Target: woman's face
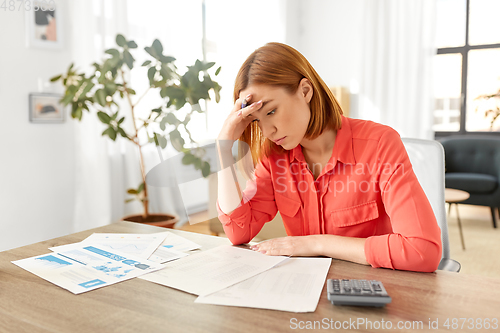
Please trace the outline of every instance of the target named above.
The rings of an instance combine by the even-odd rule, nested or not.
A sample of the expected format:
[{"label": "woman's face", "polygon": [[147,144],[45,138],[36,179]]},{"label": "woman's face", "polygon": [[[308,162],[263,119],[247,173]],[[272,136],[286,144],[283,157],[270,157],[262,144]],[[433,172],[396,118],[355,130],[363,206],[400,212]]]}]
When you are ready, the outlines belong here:
[{"label": "woman's face", "polygon": [[288,93],[284,88],[280,87],[265,85],[253,85],[248,87],[240,92],[239,98],[244,98],[250,94],[252,95],[247,105],[262,100],[263,104],[261,108],[248,116],[252,119],[257,122],[264,136],[287,150],[295,148],[303,139],[309,123],[310,117],[310,112],[309,103],[313,94],[312,86],[307,79],[302,79],[296,92],[292,94]]}]

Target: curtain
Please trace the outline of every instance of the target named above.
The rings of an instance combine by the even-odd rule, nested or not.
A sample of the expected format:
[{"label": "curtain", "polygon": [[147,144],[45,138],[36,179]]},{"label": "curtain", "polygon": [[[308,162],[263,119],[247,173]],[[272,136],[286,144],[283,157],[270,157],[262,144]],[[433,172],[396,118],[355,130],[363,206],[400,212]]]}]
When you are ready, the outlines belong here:
[{"label": "curtain", "polygon": [[401,136],[426,139],[434,139],[432,128],[433,121],[432,72],[433,56],[437,53],[434,45],[435,27],[434,21],[435,13],[435,0],[402,1],[392,0],[370,0],[364,2],[363,11],[363,30],[361,74],[359,89],[359,107],[357,117],[371,120],[391,126],[399,132]]}]

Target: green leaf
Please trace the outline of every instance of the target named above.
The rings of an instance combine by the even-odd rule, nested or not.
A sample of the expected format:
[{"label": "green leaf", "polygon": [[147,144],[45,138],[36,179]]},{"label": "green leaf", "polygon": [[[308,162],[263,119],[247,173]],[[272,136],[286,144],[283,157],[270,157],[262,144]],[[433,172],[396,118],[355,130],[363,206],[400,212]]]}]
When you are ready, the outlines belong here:
[{"label": "green leaf", "polygon": [[94,83],[93,83],[90,81],[86,81],[86,84],[81,93],[78,99],[81,100],[85,99],[88,92],[94,87]]},{"label": "green leaf", "polygon": [[144,50],[148,53],[153,57],[154,57],[154,58],[159,60],[160,58],[160,57],[152,47],[145,47]]},{"label": "green leaf", "polygon": [[163,136],[159,135],[161,136],[158,136],[158,140],[159,144],[162,149],[165,149],[167,145],[167,139]]},{"label": "green leaf", "polygon": [[138,194],[137,190],[135,189],[130,188],[132,189],[128,189],[127,192],[129,194],[135,195]]},{"label": "green leaf", "polygon": [[94,101],[98,103],[99,105],[104,106],[106,105],[106,95],[103,89],[98,89],[95,93],[94,97]]},{"label": "green leaf", "polygon": [[115,83],[111,82],[105,84],[105,90],[108,96],[113,96],[117,89],[117,85]]},{"label": "green leaf", "polygon": [[116,38],[116,42],[118,46],[124,47],[127,43],[127,42],[124,36],[120,34],[117,34]]},{"label": "green leaf", "polygon": [[105,51],[106,54],[110,54],[112,57],[117,58],[119,57],[120,53],[117,49],[111,48],[113,49],[109,49]]},{"label": "green leaf", "polygon": [[125,131],[124,132],[123,128],[119,127],[117,127],[117,129],[121,136],[125,138],[129,138]]},{"label": "green leaf", "polygon": [[216,77],[220,72],[221,70],[221,66],[219,66],[216,71],[215,74]]},{"label": "green leaf", "polygon": [[155,75],[156,73],[156,68],[154,67],[150,67],[147,74],[151,85],[153,84]]},{"label": "green leaf", "polygon": [[144,183],[141,183],[138,188],[137,192],[138,194],[142,192],[144,188]]},{"label": "green leaf", "polygon": [[160,129],[163,131],[165,131],[166,127],[167,120],[165,116],[161,121],[160,124]]},{"label": "green leaf", "polygon": [[134,42],[136,41],[131,41],[133,40],[129,41],[128,40],[127,45],[130,49],[134,49],[138,47],[138,45]]},{"label": "green leaf", "polygon": [[172,76],[172,70],[166,64],[162,64],[160,71],[160,73],[164,80],[167,80],[171,78]]},{"label": "green leaf", "polygon": [[81,121],[83,113],[82,110],[82,108],[75,108],[77,109],[73,109],[71,113],[72,118],[77,119],[80,121]]},{"label": "green leaf", "polygon": [[207,62],[209,63],[205,63],[203,66],[203,70],[207,70],[214,66],[215,64],[215,62]]},{"label": "green leaf", "polygon": [[117,123],[119,126],[125,119],[125,117],[123,117],[119,119]]},{"label": "green leaf", "polygon": [[202,162],[200,158],[195,157],[194,163],[193,163],[196,170],[202,169],[201,168]]},{"label": "green leaf", "polygon": [[217,83],[215,82],[214,92],[215,94],[215,99],[216,103],[219,103],[220,101],[221,96],[220,95],[221,86]]},{"label": "green leaf", "polygon": [[128,67],[131,69],[133,68],[133,64],[135,60],[131,54],[128,50],[125,50],[123,53],[124,60]]},{"label": "green leaf", "polygon": [[117,134],[115,130],[111,127],[108,127],[102,134],[103,136],[107,135],[114,141],[116,140]]},{"label": "green leaf", "polygon": [[153,42],[152,47],[155,51],[158,56],[161,56],[163,52],[163,47],[161,43],[158,39],[155,39]]},{"label": "green leaf", "polygon": [[182,151],[184,147],[185,142],[180,133],[178,130],[174,130],[169,133],[169,134],[172,145],[177,151]]},{"label": "green leaf", "polygon": [[180,122],[176,116],[171,112],[170,112],[163,118],[168,120],[166,121],[170,124],[175,125],[177,126]]},{"label": "green leaf", "polygon": [[196,159],[197,158],[193,155],[189,153],[186,153],[183,157],[181,162],[183,163],[181,164],[188,165],[193,164]]},{"label": "green leaf", "polygon": [[210,164],[208,162],[204,161],[201,168],[202,169],[202,173],[203,177],[208,177],[210,174]]},{"label": "green leaf", "polygon": [[136,94],[135,90],[134,90],[130,88],[126,88],[127,93],[131,95],[136,95]]},{"label": "green leaf", "polygon": [[100,111],[97,114],[98,117],[102,123],[109,124],[111,120],[112,120],[110,116],[104,112]]},{"label": "green leaf", "polygon": [[152,61],[148,60],[146,61],[141,65],[143,66],[147,66],[151,64],[151,62]]},{"label": "green leaf", "polygon": [[163,63],[170,63],[176,60],[177,59],[171,56],[165,56],[161,55],[160,57],[160,61]]},{"label": "green leaf", "polygon": [[59,80],[62,76],[63,75],[57,75],[59,76],[55,76],[50,79],[51,82],[54,82]]},{"label": "green leaf", "polygon": [[134,198],[129,199],[125,200],[125,203],[128,203],[133,201],[137,199]]}]

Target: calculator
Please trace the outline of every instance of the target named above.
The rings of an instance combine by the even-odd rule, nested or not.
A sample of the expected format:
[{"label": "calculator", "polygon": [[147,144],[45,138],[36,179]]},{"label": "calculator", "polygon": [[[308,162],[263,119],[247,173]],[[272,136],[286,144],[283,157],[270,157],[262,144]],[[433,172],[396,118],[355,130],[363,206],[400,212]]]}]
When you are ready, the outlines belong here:
[{"label": "calculator", "polygon": [[381,281],[373,280],[340,279],[327,279],[327,290],[328,298],[332,304],[337,305],[364,306],[371,306],[380,307],[391,302],[391,298],[387,293]]}]

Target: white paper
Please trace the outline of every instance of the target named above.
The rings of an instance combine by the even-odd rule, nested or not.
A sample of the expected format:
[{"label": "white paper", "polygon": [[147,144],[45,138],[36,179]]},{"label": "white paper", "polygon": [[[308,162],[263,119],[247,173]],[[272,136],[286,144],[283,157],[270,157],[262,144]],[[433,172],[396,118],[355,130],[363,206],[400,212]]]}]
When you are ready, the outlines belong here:
[{"label": "white paper", "polygon": [[162,247],[178,251],[190,251],[192,250],[201,248],[201,246],[200,245],[185,238],[170,232],[166,232],[166,236],[164,240],[161,245]]},{"label": "white paper", "polygon": [[75,294],[81,293],[133,278],[162,268],[164,266],[139,257],[130,255],[117,251],[113,251],[98,245],[83,244],[79,247],[76,247],[56,253],[50,253],[11,262],[16,265],[42,278]]},{"label": "white paper", "polygon": [[225,288],[249,278],[266,270],[288,258],[279,256],[269,256],[253,251],[227,245],[223,245],[212,249],[194,254],[167,264],[163,270],[142,276],[142,279],[185,291],[197,295],[206,295]]},{"label": "white paper", "polygon": [[83,244],[89,244],[98,245],[102,247],[106,247],[108,250],[119,251],[126,254],[138,256],[142,258],[148,259],[156,250],[165,239],[170,232],[160,232],[162,233],[144,234],[128,234],[106,233],[95,233],[83,240],[82,242],[70,244],[49,248],[52,251],[57,252],[66,251],[70,249],[79,247]]},{"label": "white paper", "polygon": [[148,259],[160,263],[166,263],[166,262],[181,258],[188,255],[188,254],[183,251],[189,251],[200,248],[200,245],[185,238],[170,232],[165,232],[166,236],[164,240],[160,246],[156,250]]},{"label": "white paper", "polygon": [[314,312],[318,304],[331,262],[331,258],[292,258],[273,268],[223,290],[204,296],[199,297],[194,301],[198,303],[259,308],[295,312]]},{"label": "white paper", "polygon": [[189,255],[189,254],[179,251],[166,247],[160,246],[148,259],[148,260],[159,263],[164,263],[177,259],[184,257]]}]

